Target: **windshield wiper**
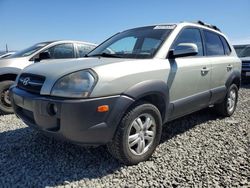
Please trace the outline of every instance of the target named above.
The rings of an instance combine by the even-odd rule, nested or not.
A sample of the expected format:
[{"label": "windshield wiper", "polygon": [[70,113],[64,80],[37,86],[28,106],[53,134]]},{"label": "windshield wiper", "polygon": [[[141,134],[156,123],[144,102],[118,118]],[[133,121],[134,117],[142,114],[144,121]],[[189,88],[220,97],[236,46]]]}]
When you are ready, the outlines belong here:
[{"label": "windshield wiper", "polygon": [[121,56],[114,54],[104,53],[100,53],[102,54],[87,55],[84,57],[108,57],[121,58]]}]

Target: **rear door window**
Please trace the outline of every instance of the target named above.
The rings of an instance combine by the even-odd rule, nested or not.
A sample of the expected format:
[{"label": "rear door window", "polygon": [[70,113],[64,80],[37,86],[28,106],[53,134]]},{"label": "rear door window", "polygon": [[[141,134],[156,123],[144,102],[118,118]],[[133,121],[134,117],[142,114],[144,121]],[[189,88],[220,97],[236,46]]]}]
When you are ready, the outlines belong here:
[{"label": "rear door window", "polygon": [[204,31],[205,41],[206,48],[206,52],[207,56],[223,56],[224,54],[224,48],[221,40],[219,36],[215,33],[208,31]]}]

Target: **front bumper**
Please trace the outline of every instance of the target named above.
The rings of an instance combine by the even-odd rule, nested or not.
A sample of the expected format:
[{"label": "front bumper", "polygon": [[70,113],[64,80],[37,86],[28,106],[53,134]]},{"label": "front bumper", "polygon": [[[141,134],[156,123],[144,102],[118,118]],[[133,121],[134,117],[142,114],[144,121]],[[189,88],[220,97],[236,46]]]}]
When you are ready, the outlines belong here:
[{"label": "front bumper", "polygon": [[[115,96],[92,99],[80,99],[74,100],[70,99],[55,98],[48,96],[42,96],[29,93],[16,87],[10,88],[10,94],[14,110],[17,116],[19,117],[29,126],[42,131],[47,135],[68,140],[77,144],[96,145],[106,144],[112,140],[115,130],[127,108],[133,103],[133,99],[126,96]],[[97,112],[97,107],[101,105],[109,105],[109,112]],[[57,113],[51,113],[51,108],[53,104],[57,109]]]}]

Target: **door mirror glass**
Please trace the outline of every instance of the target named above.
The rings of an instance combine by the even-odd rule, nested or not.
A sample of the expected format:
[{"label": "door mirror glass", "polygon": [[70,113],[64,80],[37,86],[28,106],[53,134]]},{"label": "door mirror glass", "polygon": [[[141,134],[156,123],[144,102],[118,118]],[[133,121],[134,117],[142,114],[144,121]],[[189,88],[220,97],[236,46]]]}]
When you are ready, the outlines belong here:
[{"label": "door mirror glass", "polygon": [[175,58],[179,57],[194,56],[198,54],[198,48],[196,44],[192,43],[181,43],[177,45],[176,48],[170,51],[170,57]]}]

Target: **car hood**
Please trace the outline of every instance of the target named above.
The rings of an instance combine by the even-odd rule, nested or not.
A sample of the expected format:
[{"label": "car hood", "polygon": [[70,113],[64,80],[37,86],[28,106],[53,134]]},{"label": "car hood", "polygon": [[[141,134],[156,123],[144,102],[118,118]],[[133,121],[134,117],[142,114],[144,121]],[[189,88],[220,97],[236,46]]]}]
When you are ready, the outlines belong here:
[{"label": "car hood", "polygon": [[250,57],[244,57],[240,58],[241,60],[242,61],[250,61]]},{"label": "car hood", "polygon": [[12,58],[0,59],[0,68],[5,67],[14,67],[20,69],[22,69],[27,66],[33,63],[34,62],[29,61],[26,57],[21,57],[23,58]]},{"label": "car hood", "polygon": [[88,58],[72,59],[64,60],[66,59],[56,60],[52,60],[44,61],[41,63],[36,63],[31,65],[27,67],[23,70],[23,73],[30,73],[44,76],[48,78],[50,78],[54,77],[59,78],[67,74],[77,71],[86,69],[90,69],[97,66],[104,65],[112,63],[118,63],[123,61],[127,61],[125,59],[111,58],[99,58],[95,57],[93,58]]},{"label": "car hood", "polygon": [[40,93],[45,95],[50,94],[51,87],[53,86],[58,79],[64,76],[73,72],[82,70],[87,69],[91,69],[95,67],[109,64],[113,63],[117,63],[125,61],[131,61],[131,59],[109,58],[102,58],[96,57],[90,58],[91,57],[87,58],[74,59],[62,60],[55,60],[43,61],[43,63],[36,63],[29,66],[25,68],[22,72],[23,73],[28,73],[43,76],[47,77]]}]

